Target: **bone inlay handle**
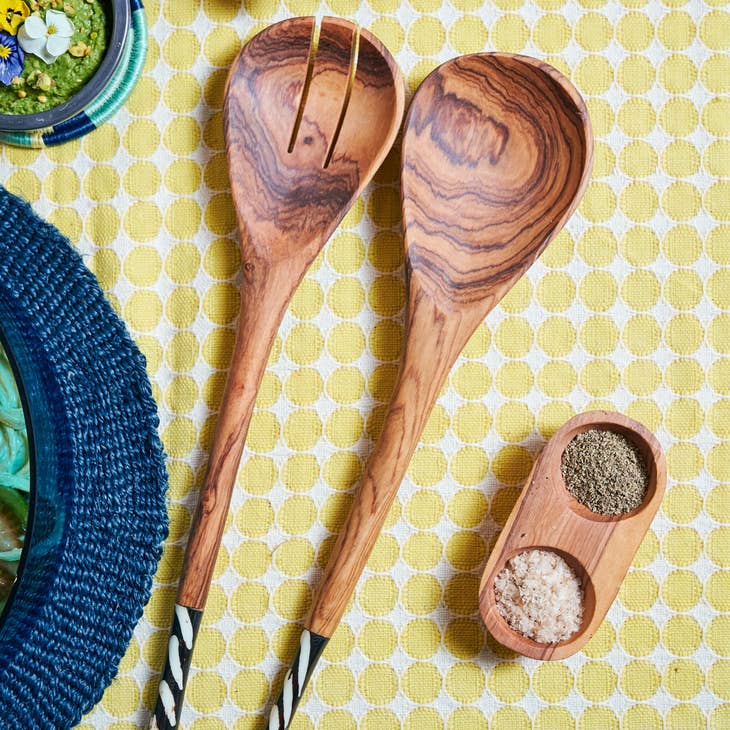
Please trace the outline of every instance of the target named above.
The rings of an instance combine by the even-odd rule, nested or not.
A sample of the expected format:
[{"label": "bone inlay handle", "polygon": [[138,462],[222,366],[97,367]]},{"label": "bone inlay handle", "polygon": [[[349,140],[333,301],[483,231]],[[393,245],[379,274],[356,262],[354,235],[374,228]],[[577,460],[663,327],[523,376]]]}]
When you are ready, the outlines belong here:
[{"label": "bone inlay handle", "polygon": [[[286,285],[281,282],[279,272],[253,267],[243,275],[249,274],[241,291],[241,310],[239,330],[219,417],[206,479],[202,487],[186,551],[175,610],[175,620],[170,637],[168,656],[160,687],[154,721],[161,728],[176,727],[179,722],[186,680],[196,633],[205,604],[216,561],[237,472],[258,390],[265,369],[271,346],[292,291],[298,282]],[[270,306],[264,311],[254,306],[266,290]],[[194,627],[193,633],[187,630],[189,624]]]},{"label": "bone inlay handle", "polygon": [[336,629],[353,592],[394,499],[429,415],[451,366],[477,322],[453,313],[444,313],[422,290],[417,282],[411,282],[408,331],[403,359],[387,417],[377,445],[370,457],[357,497],[326,568],[297,652],[269,718],[268,730],[286,730],[323,648]]},{"label": "bone inlay handle", "polygon": [[168,653],[159,687],[158,695],[149,730],[167,730],[178,727],[181,713],[193,649],[203,612],[176,604],[173,624],[168,644]]},{"label": "bone inlay handle", "polygon": [[289,727],[307,684],[322,653],[330,639],[318,635],[306,629],[302,633],[297,653],[287,674],[278,699],[272,708],[268,720],[267,730],[285,730]]}]

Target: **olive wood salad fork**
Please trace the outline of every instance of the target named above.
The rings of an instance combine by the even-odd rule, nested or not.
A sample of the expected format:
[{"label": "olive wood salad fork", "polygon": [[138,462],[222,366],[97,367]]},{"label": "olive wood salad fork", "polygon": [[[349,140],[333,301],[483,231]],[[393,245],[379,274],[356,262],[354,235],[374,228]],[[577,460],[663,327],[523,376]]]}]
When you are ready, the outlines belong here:
[{"label": "olive wood salad fork", "polygon": [[463,56],[443,64],[427,77],[413,99],[404,128],[401,179],[406,261],[409,284],[407,334],[397,382],[379,440],[369,459],[358,494],[330,558],[302,634],[300,647],[279,699],[269,715],[269,730],[288,727],[312,668],[338,624],[384,522],[430,412],[451,367],[479,323],[529,267],[574,211],[588,182],[593,149],[591,128],[585,104],[572,84],[552,67],[533,58],[497,53]]},{"label": "olive wood salad fork", "polygon": [[224,103],[225,136],[231,188],[239,229],[243,275],[238,333],[205,480],[193,520],[183,566],[166,661],[151,727],[165,728],[177,727],[195,639],[208,592],[255,399],[274,339],[287,306],[308,267],[389,152],[402,121],[405,86],[394,59],[374,36],[349,21],[325,17],[319,28],[312,17],[283,20],[259,33],[242,50],[229,72]]}]

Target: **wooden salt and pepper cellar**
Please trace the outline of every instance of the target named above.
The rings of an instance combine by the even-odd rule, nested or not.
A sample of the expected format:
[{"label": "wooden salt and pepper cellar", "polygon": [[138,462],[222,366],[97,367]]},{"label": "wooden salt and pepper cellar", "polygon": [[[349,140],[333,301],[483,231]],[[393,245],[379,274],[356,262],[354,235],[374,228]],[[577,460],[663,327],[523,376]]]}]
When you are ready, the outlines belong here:
[{"label": "wooden salt and pepper cellar", "polygon": [[[596,632],[617,594],[622,582],[663,498],[666,481],[666,461],[661,447],[655,436],[639,423],[621,414],[603,411],[592,411],[575,416],[556,432],[540,454],[485,566],[479,590],[480,611],[488,629],[497,641],[522,655],[543,660],[560,660],[577,653]],[[513,556],[526,550],[539,548],[552,551],[564,558],[580,580],[584,596],[584,612],[582,626],[576,634],[561,642],[550,644],[539,643],[524,636],[510,627],[497,609],[493,581]],[[632,511],[619,515],[603,515],[593,512],[576,500],[567,489],[561,471],[562,455],[571,440],[580,433],[592,429],[610,430],[623,435],[636,446],[644,458],[649,478],[647,492],[641,505]]]}]

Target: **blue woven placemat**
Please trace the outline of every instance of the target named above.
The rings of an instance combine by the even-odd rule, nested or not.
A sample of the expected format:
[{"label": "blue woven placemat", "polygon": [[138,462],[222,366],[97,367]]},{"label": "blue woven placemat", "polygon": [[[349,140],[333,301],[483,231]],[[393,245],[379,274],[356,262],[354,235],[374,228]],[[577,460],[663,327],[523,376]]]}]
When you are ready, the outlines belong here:
[{"label": "blue woven placemat", "polygon": [[158,417],[146,372],[144,359],[104,297],[98,283],[60,232],[34,215],[29,205],[0,188],[0,322],[27,397],[33,446],[31,481],[35,496],[33,524],[17,589],[0,630],[0,726],[5,730],[71,728],[97,702],[114,675],[147,600],[167,530],[165,495],[167,483],[162,446],[157,433]]}]

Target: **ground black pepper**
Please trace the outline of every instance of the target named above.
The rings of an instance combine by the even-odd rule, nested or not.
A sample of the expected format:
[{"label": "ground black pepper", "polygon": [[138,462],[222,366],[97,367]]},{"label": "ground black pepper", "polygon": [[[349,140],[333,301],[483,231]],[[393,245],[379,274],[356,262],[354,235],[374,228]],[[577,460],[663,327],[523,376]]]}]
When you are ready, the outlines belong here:
[{"label": "ground black pepper", "polygon": [[624,436],[613,431],[594,429],[583,432],[573,438],[563,453],[561,467],[562,475],[568,489],[575,498],[592,511],[604,515],[621,515],[636,508],[643,502],[648,486],[648,474],[644,457],[636,446]]}]

